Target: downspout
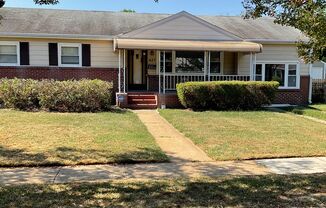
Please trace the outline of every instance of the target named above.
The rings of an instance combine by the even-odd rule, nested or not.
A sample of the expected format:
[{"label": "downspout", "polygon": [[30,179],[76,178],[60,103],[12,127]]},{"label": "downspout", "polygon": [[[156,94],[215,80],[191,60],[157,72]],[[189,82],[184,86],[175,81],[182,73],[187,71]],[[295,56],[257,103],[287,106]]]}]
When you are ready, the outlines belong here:
[{"label": "downspout", "polygon": [[309,66],[309,97],[308,101],[310,105],[312,102],[312,81],[313,81],[311,76],[312,72],[312,63],[310,63]]},{"label": "downspout", "polygon": [[121,92],[121,51],[119,50],[118,49],[119,53],[119,65],[118,80],[118,90],[120,94]]},{"label": "downspout", "polygon": [[124,93],[126,93],[126,51],[124,48],[123,53],[123,57],[124,61],[123,59],[124,66],[124,70],[123,77],[124,75],[123,80],[123,85]]}]

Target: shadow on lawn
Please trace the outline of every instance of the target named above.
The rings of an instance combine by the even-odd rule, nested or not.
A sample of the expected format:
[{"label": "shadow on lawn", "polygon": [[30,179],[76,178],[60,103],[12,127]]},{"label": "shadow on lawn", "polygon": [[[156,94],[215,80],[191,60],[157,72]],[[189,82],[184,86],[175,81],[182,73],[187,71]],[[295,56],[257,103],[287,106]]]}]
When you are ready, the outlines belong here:
[{"label": "shadow on lawn", "polygon": [[0,146],[0,167],[24,167],[47,166],[79,165],[109,164],[118,163],[122,163],[130,164],[137,163],[160,162],[164,162],[168,161],[168,159],[163,152],[158,149],[146,148],[139,148],[135,151],[131,151],[122,153],[117,153],[115,154],[108,151],[93,149],[79,149],[67,147],[59,147],[54,150],[50,152],[38,153],[29,153],[22,149],[10,149]]},{"label": "shadow on lawn", "polygon": [[0,188],[0,194],[1,196],[0,203],[1,208],[5,205],[13,207],[27,206],[30,207],[60,207],[64,206],[73,207],[216,207],[229,206],[252,207],[321,207],[325,206],[326,199],[325,192],[326,186],[321,182],[326,180],[326,175],[309,175],[304,176],[267,176],[245,177],[237,177],[221,178],[213,180],[202,180],[192,181],[184,180],[162,181],[132,182],[119,182],[92,184],[68,184],[60,185],[60,188],[50,185],[41,185],[4,187]]}]

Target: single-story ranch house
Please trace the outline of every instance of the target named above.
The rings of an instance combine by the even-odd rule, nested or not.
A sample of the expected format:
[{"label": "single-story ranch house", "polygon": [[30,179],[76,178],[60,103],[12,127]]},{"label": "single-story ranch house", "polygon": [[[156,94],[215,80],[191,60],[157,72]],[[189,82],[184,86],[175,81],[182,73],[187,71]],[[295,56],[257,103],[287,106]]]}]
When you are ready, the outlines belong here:
[{"label": "single-story ranch house", "polygon": [[274,103],[304,104],[309,102],[310,70],[312,66],[301,61],[298,55],[295,43],[303,37],[299,30],[289,27],[281,26],[273,23],[273,19],[265,17],[257,20],[246,20],[238,16],[195,16],[186,12],[182,12],[173,15],[163,14],[146,14],[114,12],[80,11],[40,9],[10,8],[2,8],[0,12],[2,17],[0,29],[0,77],[14,78],[53,79],[59,80],[88,78],[112,81],[117,95],[117,101],[121,106],[155,108],[164,103],[168,108],[180,105],[176,95],[176,84],[181,82],[195,81],[238,80],[244,81],[255,80],[269,81],[274,80],[279,81],[281,86]]}]

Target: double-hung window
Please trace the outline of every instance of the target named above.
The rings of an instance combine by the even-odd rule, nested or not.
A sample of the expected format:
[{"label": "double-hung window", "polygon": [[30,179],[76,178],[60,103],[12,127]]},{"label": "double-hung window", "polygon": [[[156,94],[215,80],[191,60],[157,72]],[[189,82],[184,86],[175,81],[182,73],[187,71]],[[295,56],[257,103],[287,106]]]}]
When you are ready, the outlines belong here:
[{"label": "double-hung window", "polygon": [[210,56],[210,64],[209,62],[210,73],[215,74],[220,74],[221,72],[221,52],[209,52]]},{"label": "double-hung window", "polygon": [[280,88],[291,89],[291,88],[295,89],[299,88],[300,81],[299,70],[299,65],[296,63],[258,63],[260,64],[256,64],[255,71],[255,80],[258,81],[276,81],[280,83]]},{"label": "double-hung window", "polygon": [[14,66],[19,65],[19,43],[17,42],[0,42],[0,65],[5,66]]},{"label": "double-hung window", "polygon": [[59,62],[60,66],[80,67],[82,63],[81,54],[81,44],[59,44]]}]

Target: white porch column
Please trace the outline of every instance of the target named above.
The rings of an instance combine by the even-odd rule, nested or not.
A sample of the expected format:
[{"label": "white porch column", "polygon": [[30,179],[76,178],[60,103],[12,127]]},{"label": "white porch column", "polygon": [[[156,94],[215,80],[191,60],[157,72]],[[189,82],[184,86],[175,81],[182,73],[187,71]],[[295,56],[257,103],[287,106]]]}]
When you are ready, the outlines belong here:
[{"label": "white porch column", "polygon": [[258,54],[254,53],[253,69],[253,80],[255,80],[256,74],[256,67],[257,59],[257,55]]},{"label": "white porch column", "polygon": [[159,81],[159,94],[161,94],[161,51],[158,51],[158,67]]},{"label": "white porch column", "polygon": [[209,51],[208,56],[208,81],[211,81],[211,51]]},{"label": "white porch column", "polygon": [[250,81],[253,81],[253,54],[251,51],[250,56]]},{"label": "white porch column", "polygon": [[166,65],[165,60],[166,56],[166,52],[164,50],[163,55],[163,94],[167,93],[166,92],[166,85],[165,87],[166,83],[166,79],[165,81],[166,78],[165,75],[166,69]]},{"label": "white porch column", "polygon": [[209,52],[207,51],[205,51],[204,54],[204,81],[208,81],[206,80],[207,68],[208,68],[207,65],[208,65],[207,61],[207,57]]},{"label": "white porch column", "polygon": [[119,59],[119,65],[118,66],[119,68],[118,71],[119,69],[118,74],[118,90],[120,94],[121,92],[121,51],[119,50],[118,49],[119,53],[118,57]]},{"label": "white porch column", "polygon": [[310,62],[309,67],[309,76],[310,74],[309,79],[309,92],[308,101],[310,105],[312,102],[312,90],[313,86],[312,84],[313,80],[311,76],[312,74],[312,65]]},{"label": "white porch column", "polygon": [[124,48],[123,53],[123,71],[124,69],[123,78],[123,85],[124,93],[126,93],[126,51]]}]

